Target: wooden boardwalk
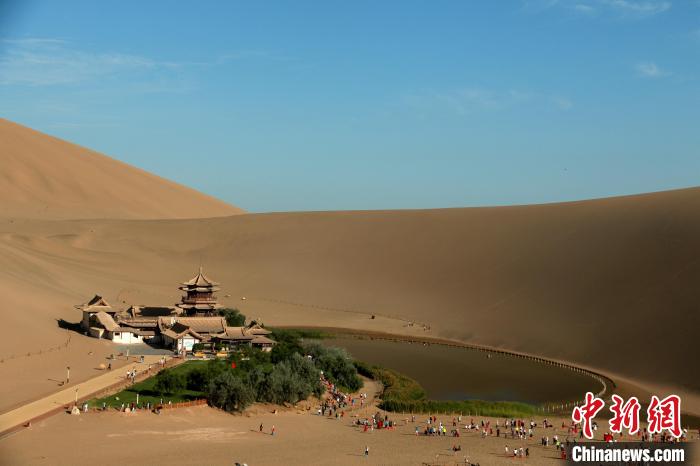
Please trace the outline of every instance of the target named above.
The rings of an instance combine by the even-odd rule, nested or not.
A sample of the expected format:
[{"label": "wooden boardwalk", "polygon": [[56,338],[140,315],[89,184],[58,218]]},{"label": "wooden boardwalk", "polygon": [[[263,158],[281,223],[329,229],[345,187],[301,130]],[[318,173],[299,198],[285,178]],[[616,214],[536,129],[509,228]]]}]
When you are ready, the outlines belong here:
[{"label": "wooden boardwalk", "polygon": [[[126,385],[126,373],[136,368],[137,374],[144,374],[149,370],[149,365],[153,367],[151,375],[157,372],[158,362],[164,356],[158,355],[144,356],[144,362],[135,362],[114,370],[105,370],[105,373],[81,383],[69,384],[57,392],[29,403],[0,415],[0,439],[11,433],[22,429],[28,423],[33,422],[67,409],[74,404],[76,397],[76,389],[79,402],[101,395]],[[172,358],[165,356],[166,360],[172,360]],[[167,365],[171,366],[173,362],[169,361]]]}]

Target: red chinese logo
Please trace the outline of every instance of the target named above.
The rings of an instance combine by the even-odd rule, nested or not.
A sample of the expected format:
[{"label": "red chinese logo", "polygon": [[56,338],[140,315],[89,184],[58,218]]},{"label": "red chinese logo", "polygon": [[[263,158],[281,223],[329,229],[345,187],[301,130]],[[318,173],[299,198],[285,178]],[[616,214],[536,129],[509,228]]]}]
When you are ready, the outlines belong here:
[{"label": "red chinese logo", "polygon": [[637,398],[636,397],[632,397],[625,402],[619,395],[612,395],[613,404],[610,408],[610,410],[613,414],[613,418],[609,420],[610,431],[614,433],[621,433],[623,428],[627,429],[632,436],[639,431],[639,414],[641,406]]},{"label": "red chinese logo", "polygon": [[652,396],[650,405],[647,410],[647,418],[649,425],[649,433],[659,433],[666,428],[674,437],[680,437],[682,433],[680,423],[680,407],[681,401],[679,396],[675,395],[670,395],[661,400],[656,396]]},{"label": "red chinese logo", "polygon": [[603,408],[605,404],[603,400],[594,396],[592,392],[587,392],[585,398],[585,403],[581,406],[575,407],[572,413],[572,420],[577,423],[582,423],[582,428],[584,436],[589,439],[593,439],[592,421],[598,412]]},{"label": "red chinese logo", "polygon": [[[649,433],[654,434],[660,433],[664,430],[668,430],[674,437],[680,437],[682,433],[680,417],[681,413],[681,398],[676,395],[670,395],[661,400],[656,396],[652,396],[647,412],[648,429]],[[637,434],[640,429],[639,419],[641,406],[639,400],[635,397],[631,397],[626,401],[618,395],[612,395],[613,404],[609,407],[613,415],[609,421],[610,433],[622,433],[623,428],[628,430],[631,435]],[[583,435],[589,439],[593,439],[593,420],[597,413],[604,407],[605,403],[602,399],[595,397],[591,392],[587,392],[584,404],[573,409],[572,420],[576,423],[581,423]]]}]

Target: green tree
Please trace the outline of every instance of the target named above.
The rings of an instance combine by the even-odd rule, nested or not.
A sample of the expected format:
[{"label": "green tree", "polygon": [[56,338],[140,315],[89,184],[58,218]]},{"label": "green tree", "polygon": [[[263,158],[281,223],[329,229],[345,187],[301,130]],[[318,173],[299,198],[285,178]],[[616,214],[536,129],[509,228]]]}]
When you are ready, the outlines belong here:
[{"label": "green tree", "polygon": [[249,371],[246,375],[246,380],[253,392],[256,400],[266,400],[266,394],[269,393],[269,371],[266,372],[263,367],[257,366]]},{"label": "green tree", "polygon": [[285,402],[295,403],[299,401],[307,398],[313,393],[320,394],[320,388],[319,373],[311,361],[296,353],[291,356],[289,360],[282,361],[273,368],[268,377],[267,392],[262,394],[264,400],[279,404]]},{"label": "green tree", "polygon": [[154,387],[155,391],[161,394],[173,394],[183,390],[186,386],[186,378],[180,373],[176,373],[169,369],[165,369],[156,375],[156,381]]},{"label": "green tree", "polygon": [[306,354],[310,355],[316,367],[324,372],[324,376],[336,384],[352,391],[359,390],[362,386],[362,382],[357,373],[357,369],[348,353],[344,349],[335,347],[326,347],[318,343],[312,343],[305,346],[305,350]]},{"label": "green tree", "polygon": [[227,411],[242,411],[254,401],[255,397],[253,391],[246,381],[236,376],[231,371],[227,371],[220,374],[210,382],[208,389],[208,399],[211,404]]},{"label": "green tree", "polygon": [[295,353],[302,354],[304,350],[301,343],[301,338],[298,332],[294,330],[278,329],[274,329],[271,338],[277,342],[271,353],[271,361],[274,363],[278,363],[282,361],[287,360]]},{"label": "green tree", "polygon": [[206,367],[196,367],[196,368],[187,373],[186,382],[186,388],[189,390],[203,392],[207,389],[209,380],[208,375],[208,371]]},{"label": "green tree", "polygon": [[237,309],[233,308],[224,308],[219,310],[219,314],[225,317],[228,326],[235,327],[240,327],[245,325],[246,316]]}]

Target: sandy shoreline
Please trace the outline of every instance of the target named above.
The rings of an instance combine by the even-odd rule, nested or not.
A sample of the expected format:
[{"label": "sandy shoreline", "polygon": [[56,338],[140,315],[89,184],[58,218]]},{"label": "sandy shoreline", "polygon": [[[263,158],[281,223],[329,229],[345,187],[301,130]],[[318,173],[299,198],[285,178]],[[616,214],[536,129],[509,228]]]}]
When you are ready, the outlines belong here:
[{"label": "sandy shoreline", "polygon": [[[0,441],[0,456],[3,464],[47,465],[119,464],[148,462],[152,464],[231,464],[235,461],[256,465],[301,464],[325,464],[344,465],[367,464],[364,454],[365,446],[370,448],[369,463],[393,465],[450,464],[466,459],[484,466],[489,465],[512,464],[514,459],[504,453],[505,446],[529,448],[530,457],[521,461],[533,464],[561,464],[560,456],[553,446],[544,447],[539,443],[542,436],[566,438],[567,432],[561,425],[570,422],[564,418],[549,418],[553,428],[536,428],[532,437],[525,440],[506,438],[491,436],[482,439],[479,433],[461,428],[460,438],[415,436],[415,429],[423,430],[428,415],[417,416],[414,424],[409,414],[387,414],[399,424],[395,429],[367,432],[352,424],[355,418],[350,415],[340,419],[321,417],[303,409],[283,409],[274,415],[269,405],[255,405],[241,415],[232,415],[207,407],[175,409],[156,415],[146,412],[127,414],[114,412],[89,414],[80,416],[60,415],[42,421],[31,428]],[[375,406],[367,406],[353,414],[366,418],[377,411]],[[443,422],[451,428],[453,419],[451,415],[438,414],[438,422]],[[455,444],[463,449],[457,453],[451,450]],[[274,424],[276,433],[273,437],[269,432]],[[470,422],[470,418],[462,417],[462,424]],[[536,417],[535,421],[541,426],[542,419]],[[694,442],[698,431],[692,432]],[[482,418],[473,417],[478,424]],[[262,423],[264,432],[258,432]],[[494,426],[496,419],[490,419]]]}]

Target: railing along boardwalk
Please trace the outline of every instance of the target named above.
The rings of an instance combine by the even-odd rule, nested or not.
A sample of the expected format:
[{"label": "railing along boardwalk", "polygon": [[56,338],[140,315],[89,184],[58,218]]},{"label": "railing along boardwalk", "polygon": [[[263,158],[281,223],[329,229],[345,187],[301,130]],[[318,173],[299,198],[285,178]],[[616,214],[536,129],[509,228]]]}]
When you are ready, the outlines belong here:
[{"label": "railing along boardwalk", "polygon": [[[354,331],[347,329],[316,327],[304,327],[320,330],[326,330],[330,333],[349,336],[396,342],[402,342],[421,343],[473,350],[489,353],[498,354],[533,361],[539,363],[569,370],[586,375],[598,381],[603,387],[594,395],[601,398],[606,397],[610,398],[616,385],[612,379],[592,370],[582,368],[575,365],[538,356],[481,345],[434,338],[409,335],[399,335],[361,331]],[[573,401],[556,403],[545,403],[539,406],[539,410],[544,413],[559,413],[566,409],[583,404],[586,400],[582,399]]]},{"label": "railing along boardwalk", "polygon": [[[57,392],[29,403],[4,414],[0,415],[0,417],[13,416],[13,412],[29,409],[36,411],[43,408],[31,408],[30,405],[44,404],[47,405],[52,404],[54,407],[44,409],[41,413],[26,417],[15,424],[3,423],[5,424],[0,430],[0,439],[17,432],[27,427],[40,420],[45,419],[61,412],[69,412],[75,404],[75,399],[68,402],[64,401],[57,403],[50,401],[66,391],[62,392]],[[107,396],[129,387],[133,384],[125,378],[119,381],[89,392],[78,397],[77,404],[80,405],[94,398]],[[154,375],[162,369],[175,366],[183,362],[183,360],[176,358],[166,359],[165,365],[153,364],[150,369],[145,369],[139,372],[136,380],[140,381]],[[95,380],[106,375],[102,375],[74,385],[70,387],[71,390],[83,386],[94,384]],[[131,356],[136,360],[131,364],[138,364],[137,357]]]}]

